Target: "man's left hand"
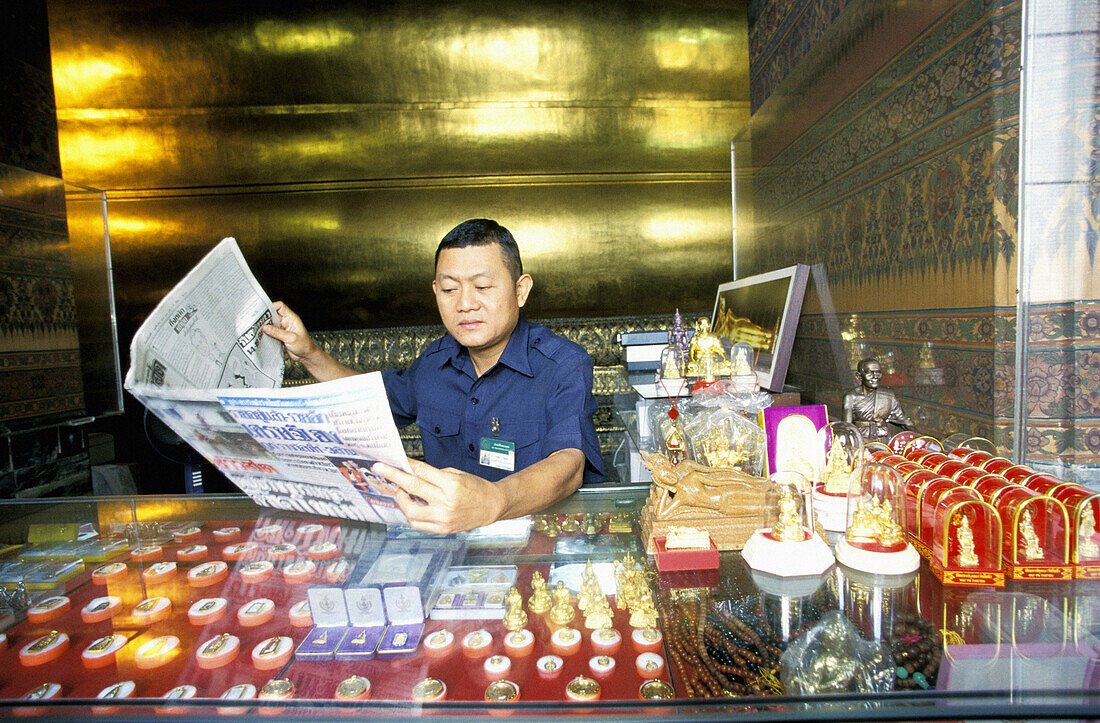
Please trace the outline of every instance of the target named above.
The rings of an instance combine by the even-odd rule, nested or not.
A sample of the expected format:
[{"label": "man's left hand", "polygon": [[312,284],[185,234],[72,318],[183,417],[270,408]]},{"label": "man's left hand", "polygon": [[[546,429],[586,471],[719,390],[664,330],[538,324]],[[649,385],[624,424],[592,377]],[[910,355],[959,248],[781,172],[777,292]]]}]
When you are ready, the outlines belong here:
[{"label": "man's left hand", "polygon": [[413,475],[380,462],[371,466],[371,471],[387,479],[398,487],[395,500],[413,528],[429,533],[446,534],[473,529],[495,522],[503,513],[505,502],[502,492],[494,483],[472,474],[452,468],[440,469],[418,460],[410,460]]}]

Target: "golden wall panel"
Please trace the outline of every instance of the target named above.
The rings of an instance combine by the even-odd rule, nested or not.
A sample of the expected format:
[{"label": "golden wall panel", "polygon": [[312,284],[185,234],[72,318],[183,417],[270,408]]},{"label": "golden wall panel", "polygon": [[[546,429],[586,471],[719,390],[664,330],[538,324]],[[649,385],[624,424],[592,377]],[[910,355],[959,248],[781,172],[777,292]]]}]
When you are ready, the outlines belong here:
[{"label": "golden wall panel", "polygon": [[684,3],[650,2],[483,1],[368,3],[210,3],[193,0],[119,0],[91,4],[74,0],[49,0],[50,34],[60,108],[223,108],[256,106],[273,109],[294,104],[507,102],[726,99],[748,99],[746,3],[738,0]]},{"label": "golden wall panel", "polygon": [[625,173],[728,169],[730,132],[748,122],[748,104],[728,102],[670,102],[594,106],[465,104],[460,107],[402,107],[301,108],[283,113],[242,109],[195,114],[130,111],[111,117],[67,109],[59,110],[62,160],[67,177],[95,181],[110,191],[373,179],[422,179],[541,173]]},{"label": "golden wall panel", "polygon": [[108,190],[120,323],[131,330],[202,253],[223,236],[236,235],[265,288],[299,308],[315,329],[436,322],[428,290],[434,246],[448,229],[470,216],[492,216],[514,231],[537,285],[528,312],[532,318],[667,313],[675,306],[707,311],[716,285],[732,276],[729,141],[748,120],[747,2],[509,2],[290,4],[49,0],[50,26],[62,161],[67,179]]},{"label": "golden wall panel", "polygon": [[161,297],[220,237],[236,236],[259,281],[273,297],[285,299],[316,329],[439,323],[430,290],[434,252],[440,238],[459,221],[480,215],[497,219],[514,233],[535,286],[525,312],[532,318],[586,317],[606,308],[606,315],[668,313],[678,305],[686,311],[710,311],[717,285],[730,279],[731,256],[728,178],[688,173],[677,177],[638,182],[539,179],[507,185],[328,189],[318,192],[298,191],[119,199],[111,203],[115,273],[127,282],[117,286],[119,318],[124,327],[135,327]]}]

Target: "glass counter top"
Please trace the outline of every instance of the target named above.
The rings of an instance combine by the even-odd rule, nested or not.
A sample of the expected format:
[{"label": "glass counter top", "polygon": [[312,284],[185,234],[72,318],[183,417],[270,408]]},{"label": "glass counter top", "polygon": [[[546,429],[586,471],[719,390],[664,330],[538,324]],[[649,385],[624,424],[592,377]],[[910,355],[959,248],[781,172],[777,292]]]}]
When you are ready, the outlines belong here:
[{"label": "glass counter top", "polygon": [[[890,579],[834,567],[817,577],[784,579],[752,572],[736,552],[721,552],[718,569],[658,573],[639,537],[637,520],[647,489],[582,491],[542,514],[451,537],[263,509],[244,497],[104,498],[0,504],[0,579],[8,606],[0,662],[0,710],[80,716],[93,709],[106,719],[177,710],[194,717],[246,710],[294,716],[357,714],[470,716],[508,712],[514,716],[560,714],[608,718],[737,715],[771,719],[949,719],[992,717],[1089,717],[1099,679],[1100,582],[1010,581],[1005,589],[945,588],[924,565],[914,574]],[[416,642],[390,656],[380,647],[368,658],[308,657],[303,649],[309,640],[343,638],[355,621],[301,610],[323,594],[410,587],[419,593],[426,618],[400,630]],[[813,695],[787,695],[782,682],[781,656],[830,612],[839,610],[864,642],[880,646],[893,660],[889,693],[861,693],[842,656],[822,657],[821,687]],[[580,591],[590,565],[610,612],[613,643],[601,648],[572,597],[573,620],[560,625],[530,608],[533,578]],[[639,636],[616,588],[631,557],[655,606],[658,643]],[[531,640],[517,648],[503,624],[509,586],[517,587]],[[519,689],[518,701],[486,703],[485,694],[496,675],[490,657]],[[571,700],[568,684],[579,676],[595,681],[600,699]],[[356,675],[369,681],[371,697],[352,700],[336,696]],[[441,681],[448,692],[439,700],[416,700],[415,687],[427,679]],[[642,700],[640,689],[649,677],[663,682],[672,699]],[[463,648],[463,640],[480,631],[492,640],[487,656]],[[228,660],[204,660],[204,654],[219,639],[236,651]],[[552,637],[556,628],[575,629],[581,645],[573,650]],[[557,655],[558,674],[546,675],[539,661]],[[215,618],[203,618],[202,605],[226,608]],[[265,645],[280,653],[269,666],[260,655]],[[113,645],[120,645],[107,662],[93,658]],[[442,652],[432,647],[447,635],[454,636]],[[248,698],[229,707],[222,695]],[[48,697],[28,707],[27,695]]]}]

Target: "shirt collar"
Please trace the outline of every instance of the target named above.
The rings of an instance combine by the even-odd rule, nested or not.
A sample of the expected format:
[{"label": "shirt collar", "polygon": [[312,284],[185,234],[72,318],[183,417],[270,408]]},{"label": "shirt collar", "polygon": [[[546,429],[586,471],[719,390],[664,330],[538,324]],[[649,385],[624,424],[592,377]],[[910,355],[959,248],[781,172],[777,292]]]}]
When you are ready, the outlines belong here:
[{"label": "shirt collar", "polygon": [[521,313],[518,318],[517,324],[510,337],[505,349],[497,363],[504,364],[516,371],[529,377],[533,376],[528,355],[529,341],[531,326]]},{"label": "shirt collar", "polygon": [[[529,377],[533,376],[527,352],[531,328],[531,324],[520,313],[516,326],[513,330],[505,349],[498,360],[498,364],[503,364],[522,374]],[[466,348],[459,343],[448,333],[444,339],[444,343],[447,353],[443,361],[444,364],[450,362],[452,366],[476,378],[476,374]]]}]

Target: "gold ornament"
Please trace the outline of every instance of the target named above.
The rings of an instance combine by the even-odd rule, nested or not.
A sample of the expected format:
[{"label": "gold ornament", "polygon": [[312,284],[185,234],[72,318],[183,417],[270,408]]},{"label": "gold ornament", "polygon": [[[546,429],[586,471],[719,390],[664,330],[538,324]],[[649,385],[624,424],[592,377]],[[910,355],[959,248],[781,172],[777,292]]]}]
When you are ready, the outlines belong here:
[{"label": "gold ornament", "polygon": [[965,515],[961,515],[961,519],[956,534],[959,551],[959,565],[963,567],[975,567],[980,563],[975,551],[975,545],[973,532],[970,525],[969,518]]},{"label": "gold ornament", "polygon": [[777,519],[771,530],[773,538],[781,542],[802,542],[806,539],[801,516],[798,509],[798,502],[790,486],[784,485],[779,500],[780,511]]},{"label": "gold ornament", "polygon": [[523,609],[522,598],[516,587],[511,587],[506,597],[506,601],[507,609],[503,619],[504,628],[510,631],[516,631],[525,627],[528,619],[526,614]]},{"label": "gold ornament", "polygon": [[551,622],[557,625],[565,625],[572,621],[575,617],[575,611],[572,604],[572,597],[568,590],[563,583],[559,581],[553,592],[553,605],[550,611],[550,616]]},{"label": "gold ornament", "polygon": [[552,601],[547,588],[546,581],[538,570],[532,573],[531,582],[532,595],[528,601],[528,609],[533,613],[540,614],[546,613],[552,606]]},{"label": "gold ornament", "polygon": [[1044,555],[1044,551],[1040,544],[1039,538],[1035,530],[1032,516],[1030,510],[1026,509],[1023,514],[1018,528],[1020,537],[1024,544],[1024,559],[1030,561],[1035,561],[1043,559]]}]

